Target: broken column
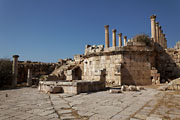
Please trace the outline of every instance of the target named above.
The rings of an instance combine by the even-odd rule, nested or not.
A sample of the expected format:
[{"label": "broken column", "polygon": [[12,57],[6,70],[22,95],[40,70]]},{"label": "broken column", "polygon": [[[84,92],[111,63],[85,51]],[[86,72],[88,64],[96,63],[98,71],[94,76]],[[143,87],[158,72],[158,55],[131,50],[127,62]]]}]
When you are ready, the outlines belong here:
[{"label": "broken column", "polygon": [[116,29],[113,29],[112,32],[112,47],[116,47]]},{"label": "broken column", "polygon": [[151,38],[153,38],[153,41],[156,42],[157,42],[156,39],[156,17],[157,16],[153,15],[149,18],[151,19]]},{"label": "broken column", "polygon": [[156,22],[156,42],[159,43],[159,24],[160,23]]},{"label": "broken column", "polygon": [[18,57],[20,56],[16,55],[13,55],[13,59],[12,72],[13,76],[12,83],[12,87],[16,87],[17,86],[17,82],[18,68]]},{"label": "broken column", "polygon": [[120,33],[118,34],[119,38],[119,47],[123,46],[122,45],[122,33]]},{"label": "broken column", "polygon": [[105,48],[109,48],[109,25],[108,25],[103,26],[105,27]]},{"label": "broken column", "polygon": [[32,73],[30,68],[28,69],[27,80],[27,86],[32,86]]},{"label": "broken column", "polygon": [[124,46],[128,45],[127,44],[127,36],[124,36]]}]

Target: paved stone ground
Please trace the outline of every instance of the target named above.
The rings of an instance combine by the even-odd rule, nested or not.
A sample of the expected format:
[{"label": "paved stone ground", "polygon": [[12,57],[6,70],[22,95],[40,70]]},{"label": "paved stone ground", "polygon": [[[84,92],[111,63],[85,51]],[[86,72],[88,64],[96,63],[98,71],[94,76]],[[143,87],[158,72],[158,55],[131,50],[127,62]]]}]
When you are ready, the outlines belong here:
[{"label": "paved stone ground", "polygon": [[54,120],[58,120],[58,116],[55,112],[54,108],[52,107],[51,102],[48,95],[38,92],[38,90],[34,88],[20,88],[22,89],[3,90],[0,91],[0,120],[41,120],[50,120],[48,119]]},{"label": "paved stone ground", "polygon": [[38,89],[28,88],[0,91],[0,120],[21,120],[25,119],[30,120],[45,120],[49,119],[56,120],[60,119],[63,120],[127,120],[145,120],[143,119],[150,120],[159,120],[163,119],[172,120],[180,120],[180,91],[157,91],[156,89],[148,88],[140,92],[126,92],[118,94],[111,94],[107,91],[104,91],[88,94],[85,93],[77,95],[57,94],[50,94],[50,95],[38,92]]}]

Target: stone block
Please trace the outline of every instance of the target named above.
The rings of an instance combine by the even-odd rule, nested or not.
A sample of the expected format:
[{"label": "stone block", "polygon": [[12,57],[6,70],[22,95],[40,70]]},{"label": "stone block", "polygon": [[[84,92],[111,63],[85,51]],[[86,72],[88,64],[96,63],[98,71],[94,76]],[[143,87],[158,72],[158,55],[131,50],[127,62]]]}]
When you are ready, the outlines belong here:
[{"label": "stone block", "polygon": [[110,88],[109,93],[122,93],[121,89],[111,89]]}]

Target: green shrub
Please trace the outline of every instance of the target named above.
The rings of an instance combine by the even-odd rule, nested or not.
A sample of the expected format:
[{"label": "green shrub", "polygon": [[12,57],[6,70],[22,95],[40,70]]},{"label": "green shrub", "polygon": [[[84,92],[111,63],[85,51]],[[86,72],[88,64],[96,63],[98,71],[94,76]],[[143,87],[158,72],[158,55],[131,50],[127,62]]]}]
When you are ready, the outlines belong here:
[{"label": "green shrub", "polygon": [[139,34],[135,36],[134,35],[133,40],[136,40],[138,42],[143,42],[148,46],[152,45],[151,44],[151,40],[149,36],[145,34]]},{"label": "green shrub", "polygon": [[6,59],[2,58],[4,59],[0,59],[0,86],[6,85],[10,85],[11,84],[12,76],[12,61],[9,60],[11,59]]}]

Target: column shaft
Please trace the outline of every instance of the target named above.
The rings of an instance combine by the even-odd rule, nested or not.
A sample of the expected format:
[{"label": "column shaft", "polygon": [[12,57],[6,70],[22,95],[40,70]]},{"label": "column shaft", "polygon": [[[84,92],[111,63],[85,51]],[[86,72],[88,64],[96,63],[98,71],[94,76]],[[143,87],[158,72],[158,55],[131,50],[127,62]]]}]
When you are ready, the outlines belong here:
[{"label": "column shaft", "polygon": [[149,18],[151,18],[151,37],[152,37],[154,42],[158,42],[156,40],[156,24],[155,20],[156,22],[156,17],[157,16],[153,15]]},{"label": "column shaft", "polygon": [[109,25],[108,25],[103,26],[105,27],[105,48],[109,48]]},{"label": "column shaft", "polygon": [[159,33],[158,31],[159,35],[159,45],[161,45],[161,26],[159,26]]},{"label": "column shaft", "polygon": [[159,23],[157,21],[156,26],[156,42],[159,43]]},{"label": "column shaft", "polygon": [[124,36],[124,46],[128,45],[127,44],[127,36]]},{"label": "column shaft", "polygon": [[113,29],[112,32],[112,47],[116,47],[116,29]]},{"label": "column shaft", "polygon": [[119,35],[119,47],[123,46],[122,45],[122,33],[117,34]]},{"label": "column shaft", "polygon": [[27,86],[32,86],[32,73],[31,69],[28,69],[27,80]]},{"label": "column shaft", "polygon": [[19,56],[18,55],[14,55],[13,58],[12,71],[13,76],[12,83],[12,87],[16,87],[17,86],[17,82],[18,68],[18,58]]}]

